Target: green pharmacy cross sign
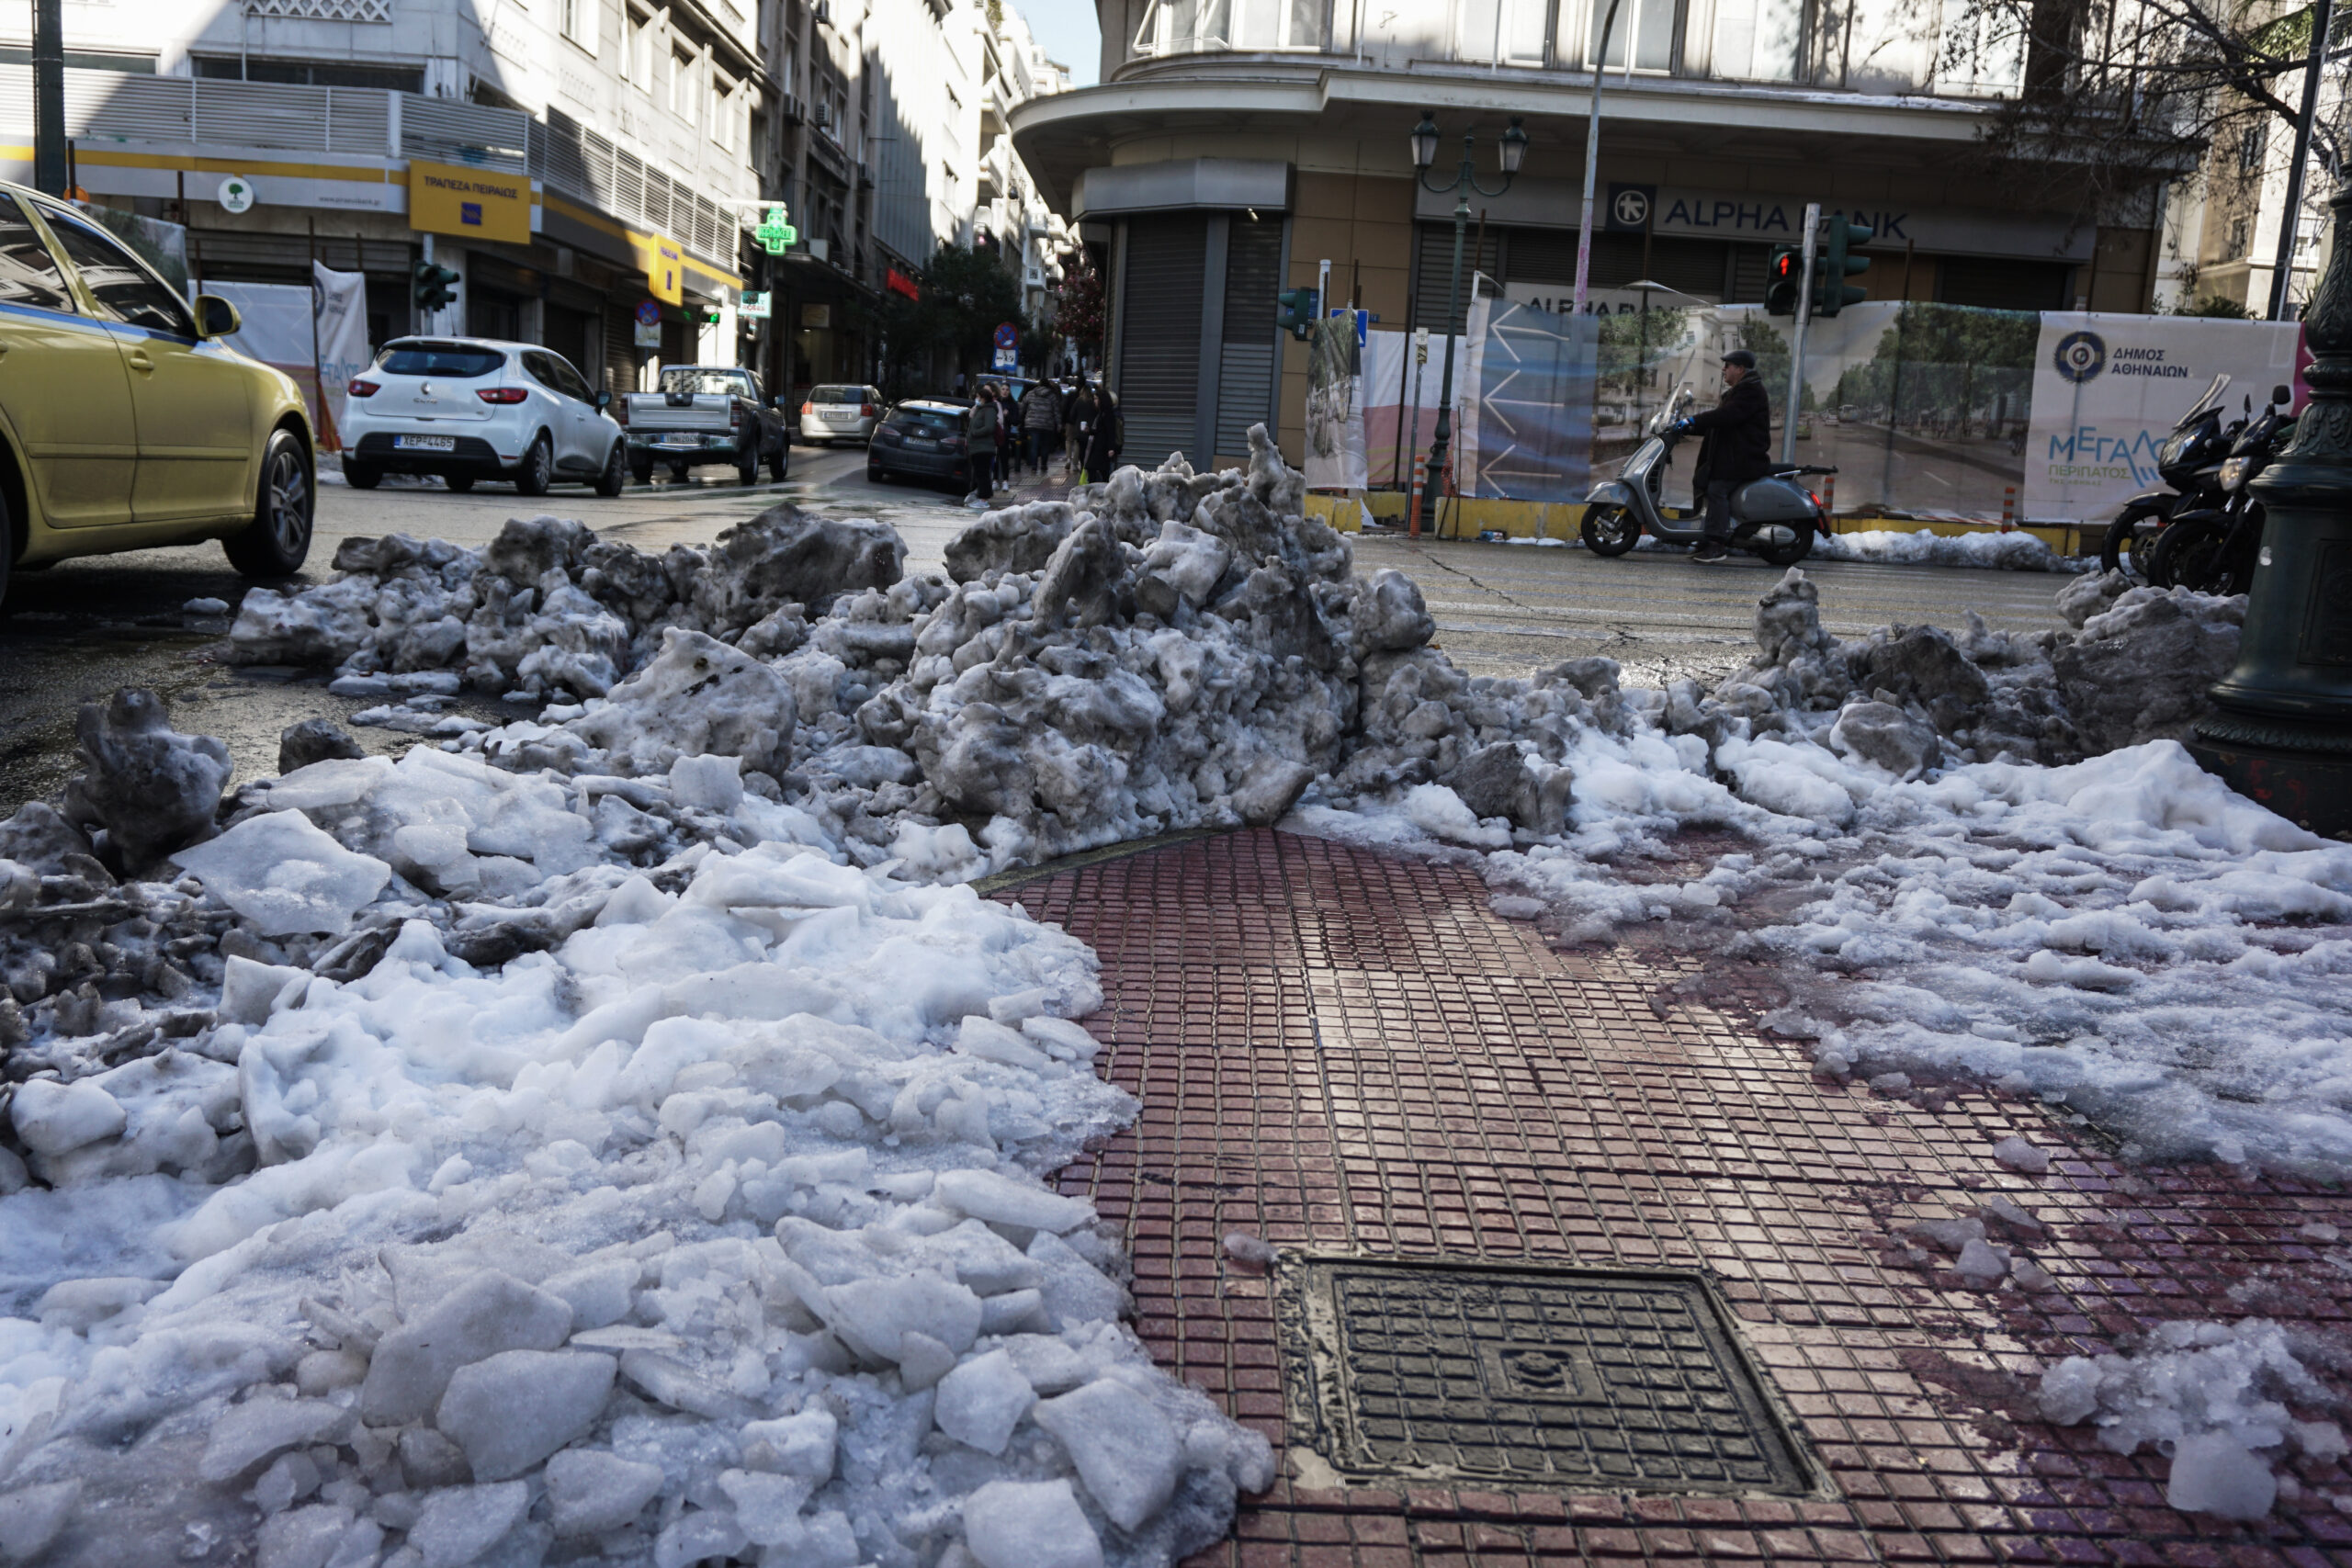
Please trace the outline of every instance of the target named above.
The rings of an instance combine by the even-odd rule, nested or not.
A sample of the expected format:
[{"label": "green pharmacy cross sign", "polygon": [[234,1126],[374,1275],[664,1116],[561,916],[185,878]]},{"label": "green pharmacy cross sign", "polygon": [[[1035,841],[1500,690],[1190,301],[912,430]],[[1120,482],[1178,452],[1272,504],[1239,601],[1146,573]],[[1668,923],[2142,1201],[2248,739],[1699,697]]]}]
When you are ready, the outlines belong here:
[{"label": "green pharmacy cross sign", "polygon": [[752,231],[755,239],[766,253],[773,254],[781,254],[796,243],[799,237],[797,230],[787,220],[786,207],[778,205],[767,208],[761,221]]}]

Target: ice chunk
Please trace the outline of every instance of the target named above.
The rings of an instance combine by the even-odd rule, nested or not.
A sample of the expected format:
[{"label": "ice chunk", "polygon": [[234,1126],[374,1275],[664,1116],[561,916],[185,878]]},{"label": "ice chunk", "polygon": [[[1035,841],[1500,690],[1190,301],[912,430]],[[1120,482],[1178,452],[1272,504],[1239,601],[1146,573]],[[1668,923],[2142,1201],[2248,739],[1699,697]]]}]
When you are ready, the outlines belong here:
[{"label": "ice chunk", "polygon": [[966,1548],[981,1568],[1102,1568],[1103,1560],[1100,1539],[1082,1513],[1068,1480],[1032,1483],[994,1480],[966,1497],[963,1506]]},{"label": "ice chunk", "polygon": [[1981,1288],[1990,1288],[2009,1272],[2010,1259],[2007,1249],[1990,1245],[1982,1239],[1970,1239],[1963,1245],[1954,1266],[1962,1278]]},{"label": "ice chunk", "polygon": [[2253,1520],[2267,1516],[2278,1497],[2278,1482],[2267,1464],[2230,1434],[2217,1430],[2181,1438],[2174,1451],[2166,1489],[2166,1502],[2183,1512],[2206,1512],[2226,1519]]},{"label": "ice chunk", "polygon": [[872,1359],[898,1362],[905,1359],[904,1338],[910,1333],[927,1336],[958,1357],[969,1349],[978,1332],[981,1312],[979,1298],[967,1288],[930,1272],[853,1280],[828,1290],[828,1325],[854,1348]]},{"label": "ice chunk", "polygon": [[673,800],[680,807],[695,807],[723,813],[731,811],[742,801],[745,792],[741,777],[741,759],[730,754],[680,755],[671,765],[668,777]]},{"label": "ice chunk", "polygon": [[136,1277],[101,1277],[62,1281],[46,1292],[36,1304],[33,1314],[45,1327],[58,1327],[83,1333],[94,1325],[141,1303],[165,1288],[165,1281]]},{"label": "ice chunk", "polygon": [[1090,1495],[1122,1529],[1133,1533],[1168,1504],[1182,1471],[1183,1448],[1179,1435],[1150,1401],[1125,1383],[1100,1377],[1081,1388],[1035,1405],[1033,1416],[1038,1426],[1056,1436],[1070,1457]]},{"label": "ice chunk", "polygon": [[324,1401],[259,1398],[232,1407],[215,1422],[197,1470],[206,1482],[222,1482],[244,1473],[288,1449],[338,1442],[352,1429],[352,1413]]},{"label": "ice chunk", "polygon": [[520,1480],[502,1483],[441,1489],[426,1496],[415,1523],[408,1533],[408,1543],[421,1553],[420,1568],[465,1568],[507,1535],[525,1517],[530,1503],[530,1484]]},{"label": "ice chunk", "polygon": [[1027,1255],[1046,1271],[1041,1293],[1046,1310],[1055,1327],[1065,1328],[1091,1322],[1115,1321],[1125,1314],[1129,1303],[1125,1289],[1097,1269],[1059,1236],[1042,1231],[1033,1239]]},{"label": "ice chunk", "polygon": [[797,1517],[812,1487],[807,1479],[755,1471],[729,1470],[720,1473],[719,1485],[733,1508],[735,1521],[752,1545],[772,1546],[797,1540],[801,1532]]},{"label": "ice chunk", "polygon": [[2033,1258],[2017,1256],[2011,1259],[2010,1273],[2019,1289],[2030,1292],[2045,1292],[2054,1289],[2056,1284],[2054,1278]]},{"label": "ice chunk", "polygon": [[745,1465],[820,1483],[831,1478],[834,1467],[838,1424],[831,1411],[814,1407],[793,1416],[746,1424],[741,1435]]},{"label": "ice chunk", "polygon": [[167,705],[155,692],[136,688],[119,688],[106,704],[84,702],[76,716],[75,731],[85,769],[66,784],[64,814],[77,823],[103,827],[111,843],[134,868],[208,830],[233,766],[226,744],[217,738],[184,735],[169,728]]},{"label": "ice chunk", "polygon": [[451,1376],[435,1415],[435,1426],[465,1450],[474,1479],[484,1482],[506,1480],[535,1466],[592,1427],[612,1388],[616,1366],[611,1356],[578,1351],[510,1350],[458,1368]]},{"label": "ice chunk", "polygon": [[1991,1150],[1994,1158],[2005,1167],[2024,1174],[2036,1175],[2047,1174],[2052,1160],[2048,1151],[2035,1145],[2019,1136],[2013,1135],[1996,1142]]},{"label": "ice chunk", "polygon": [[1960,1254],[1971,1244],[1983,1245],[1986,1233],[1982,1221],[1974,1218],[1918,1222],[1903,1228],[1908,1235],[1949,1253]]},{"label": "ice chunk", "polygon": [[40,1557],[65,1528],[83,1485],[75,1480],[28,1486],[0,1495],[0,1559],[9,1562],[28,1562]]},{"label": "ice chunk", "polygon": [[968,1169],[941,1172],[934,1186],[934,1198],[961,1213],[985,1222],[1060,1234],[1094,1220],[1095,1211],[1088,1201],[1050,1192],[1033,1181],[1021,1180],[987,1170]]},{"label": "ice chunk", "polygon": [[642,1267],[635,1258],[619,1258],[581,1267],[542,1280],[541,1288],[566,1300],[571,1306],[577,1329],[594,1329],[617,1323],[631,1310],[633,1293],[642,1276]]},{"label": "ice chunk", "polygon": [[203,844],[179,852],[173,858],[265,936],[342,932],[356,910],[376,899],[392,874],[387,863],[346,850],[299,812],[280,810],[253,817]]},{"label": "ice chunk", "polygon": [[200,596],[185,601],[182,607],[184,614],[201,616],[217,616],[228,615],[230,606],[226,602],[215,597]]},{"label": "ice chunk", "polygon": [[708,1561],[729,1559],[745,1548],[749,1540],[730,1511],[706,1509],[684,1514],[662,1529],[655,1543],[654,1562],[657,1568],[684,1568]]},{"label": "ice chunk", "polygon": [[325,1568],[343,1539],[352,1529],[356,1519],[351,1508],[342,1505],[322,1504],[281,1513],[265,1521],[256,1537],[256,1568]]},{"label": "ice chunk", "polygon": [[658,1465],[633,1461],[602,1450],[565,1450],[549,1460],[544,1475],[550,1509],[550,1522],[559,1536],[567,1538],[605,1534],[631,1523],[663,1485],[663,1473]]},{"label": "ice chunk", "polygon": [[104,1089],[86,1079],[66,1086],[48,1079],[33,1079],[19,1085],[12,1101],[11,1116],[18,1136],[28,1147],[40,1154],[59,1155],[122,1132],[129,1119],[125,1109]]},{"label": "ice chunk", "polygon": [[311,976],[309,972],[290,966],[267,964],[237,954],[227,957],[219,1015],[223,1021],[251,1025],[264,1024],[278,1007],[290,1004],[298,994],[296,987],[307,985]]},{"label": "ice chunk", "polygon": [[1275,1248],[1260,1237],[1248,1232],[1236,1230],[1227,1234],[1223,1240],[1223,1248],[1227,1256],[1238,1263],[1261,1269],[1272,1267],[1278,1257]]},{"label": "ice chunk", "polygon": [[1035,1391],[1007,1352],[1000,1348],[963,1362],[940,1382],[934,1409],[935,1424],[948,1436],[987,1454],[1001,1454],[1018,1423],[1036,1402]]},{"label": "ice chunk", "polygon": [[648,1397],[679,1410],[714,1419],[739,1418],[742,1415],[741,1400],[708,1381],[682,1361],[655,1350],[639,1348],[623,1351],[619,1372]]},{"label": "ice chunk", "polygon": [[430,1310],[382,1338],[376,1350],[359,1400],[360,1414],[372,1426],[401,1425],[424,1417],[439,1401],[453,1372],[459,1367],[510,1349],[551,1350],[562,1344],[572,1325],[572,1311],[566,1300],[493,1270],[483,1270],[460,1283]]}]

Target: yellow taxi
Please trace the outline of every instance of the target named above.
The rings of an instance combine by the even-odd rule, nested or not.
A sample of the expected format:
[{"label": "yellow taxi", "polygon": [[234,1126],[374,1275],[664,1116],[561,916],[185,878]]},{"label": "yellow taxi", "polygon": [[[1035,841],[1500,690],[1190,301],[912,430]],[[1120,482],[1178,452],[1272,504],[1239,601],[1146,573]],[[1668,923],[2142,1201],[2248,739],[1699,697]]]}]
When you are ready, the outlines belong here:
[{"label": "yellow taxi", "polygon": [[193,308],[137,255],[76,209],[21,186],[0,183],[0,517],[7,530],[0,559],[0,592],[11,568],[36,569],[66,558],[220,539],[234,568],[249,577],[286,576],[299,569],[310,549],[316,488],[312,434],[301,396],[290,378],[216,341],[238,331],[237,311],[220,298],[199,295]]}]

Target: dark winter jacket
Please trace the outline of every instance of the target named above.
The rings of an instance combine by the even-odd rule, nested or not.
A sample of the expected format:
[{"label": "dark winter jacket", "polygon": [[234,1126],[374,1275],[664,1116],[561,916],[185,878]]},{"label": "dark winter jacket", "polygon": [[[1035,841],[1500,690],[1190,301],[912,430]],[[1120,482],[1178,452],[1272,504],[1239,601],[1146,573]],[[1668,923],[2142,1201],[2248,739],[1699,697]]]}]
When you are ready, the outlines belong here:
[{"label": "dark winter jacket", "polygon": [[1109,392],[1100,392],[1096,415],[1086,435],[1084,468],[1090,478],[1107,479],[1124,446],[1124,423],[1115,400]]},{"label": "dark winter jacket", "polygon": [[981,398],[973,404],[967,419],[967,434],[972,449],[992,453],[1000,444],[1001,422],[998,404],[991,399]]},{"label": "dark winter jacket", "polygon": [[1709,481],[1744,483],[1764,476],[1771,466],[1770,403],[1761,380],[1752,371],[1725,390],[1716,408],[1691,416],[1691,425],[1705,434],[1693,478],[1702,490]]}]

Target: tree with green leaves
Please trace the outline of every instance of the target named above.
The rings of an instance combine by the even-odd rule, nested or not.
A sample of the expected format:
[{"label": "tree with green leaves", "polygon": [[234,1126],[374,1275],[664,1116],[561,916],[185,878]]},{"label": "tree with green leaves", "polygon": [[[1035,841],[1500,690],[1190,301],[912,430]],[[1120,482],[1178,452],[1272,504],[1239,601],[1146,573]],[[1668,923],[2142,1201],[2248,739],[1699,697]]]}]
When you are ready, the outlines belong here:
[{"label": "tree with green leaves", "polygon": [[933,374],[950,381],[956,371],[974,375],[989,367],[993,330],[1003,321],[1022,322],[1023,310],[1018,284],[991,249],[944,244],[915,276],[920,296],[912,300],[896,293],[887,294],[875,315],[886,344],[885,375],[895,391],[903,391]]}]

